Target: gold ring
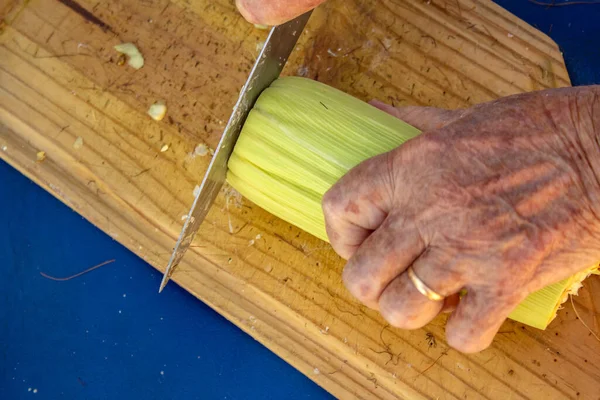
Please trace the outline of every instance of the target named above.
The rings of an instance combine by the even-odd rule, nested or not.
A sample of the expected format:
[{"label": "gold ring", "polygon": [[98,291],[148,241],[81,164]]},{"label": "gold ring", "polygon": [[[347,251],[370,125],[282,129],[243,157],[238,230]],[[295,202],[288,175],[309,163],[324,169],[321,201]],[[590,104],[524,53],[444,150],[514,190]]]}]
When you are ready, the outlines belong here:
[{"label": "gold ring", "polygon": [[445,299],[445,297],[439,294],[427,286],[421,279],[417,277],[412,267],[413,266],[409,267],[407,272],[409,278],[412,282],[415,287],[422,295],[426,296],[429,300],[436,301],[441,301]]}]

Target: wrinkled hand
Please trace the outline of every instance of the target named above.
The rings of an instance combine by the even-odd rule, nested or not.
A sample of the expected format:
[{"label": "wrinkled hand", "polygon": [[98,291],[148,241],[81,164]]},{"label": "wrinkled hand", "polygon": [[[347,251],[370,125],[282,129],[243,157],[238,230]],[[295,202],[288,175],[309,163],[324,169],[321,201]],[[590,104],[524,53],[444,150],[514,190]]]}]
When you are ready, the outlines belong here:
[{"label": "wrinkled hand", "polygon": [[[530,293],[589,267],[600,259],[600,86],[582,88],[560,89],[515,96],[463,110],[451,111],[416,107],[397,109],[376,102],[378,107],[422,129],[425,133],[391,152],[366,161],[349,172],[325,195],[323,203],[329,238],[334,249],[348,261],[343,274],[344,282],[353,295],[368,306],[379,311],[392,326],[414,330],[425,325],[452,302],[457,306],[448,321],[446,331],[448,343],[462,352],[475,352],[486,348],[509,313]],[[446,297],[446,301],[431,301],[415,289],[406,272],[409,265],[427,286]],[[458,302],[457,294],[463,289],[468,293]]]},{"label": "wrinkled hand", "polygon": [[286,22],[316,7],[326,0],[236,0],[236,4],[240,12],[248,22],[257,24],[276,25]]}]

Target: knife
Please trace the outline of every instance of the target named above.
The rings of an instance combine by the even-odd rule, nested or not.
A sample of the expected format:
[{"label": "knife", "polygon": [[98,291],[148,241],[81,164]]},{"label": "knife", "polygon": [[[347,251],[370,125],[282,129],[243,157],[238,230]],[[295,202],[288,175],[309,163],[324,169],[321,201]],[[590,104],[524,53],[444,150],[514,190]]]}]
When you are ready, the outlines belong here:
[{"label": "knife", "polygon": [[164,289],[186,252],[226,179],[227,165],[241,131],[243,125],[248,115],[261,93],[267,88],[279,77],[305,26],[312,12],[310,11],[289,22],[272,28],[243,88],[217,148],[186,220],[183,228],[170,259],[160,286],[159,293]]}]

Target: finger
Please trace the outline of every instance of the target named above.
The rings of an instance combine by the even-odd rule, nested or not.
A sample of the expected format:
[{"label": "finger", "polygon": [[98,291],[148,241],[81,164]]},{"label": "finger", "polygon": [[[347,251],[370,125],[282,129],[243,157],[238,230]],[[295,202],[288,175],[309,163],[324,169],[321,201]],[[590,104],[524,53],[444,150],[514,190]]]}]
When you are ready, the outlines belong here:
[{"label": "finger", "polygon": [[377,100],[372,100],[369,104],[389,114],[398,118],[422,131],[428,131],[440,129],[458,119],[465,110],[452,110],[430,107],[411,106],[401,107],[394,107]]},{"label": "finger", "polygon": [[392,281],[384,290],[379,301],[379,310],[381,314],[392,326],[403,329],[417,329],[426,325],[438,315],[442,310],[444,306],[444,301],[432,301],[418,291],[405,272]]},{"label": "finger", "polygon": [[430,289],[445,298],[459,293],[467,283],[463,267],[457,259],[459,259],[454,253],[429,247],[413,262],[412,267],[415,276]]},{"label": "finger", "polygon": [[510,313],[526,296],[517,294],[500,298],[494,298],[486,294],[482,294],[478,291],[469,289],[467,294],[461,299],[456,309],[447,322],[446,331],[447,342],[452,347],[464,353],[472,353],[481,351],[490,346],[500,327]]},{"label": "finger", "polygon": [[236,4],[240,12],[245,19],[254,24],[277,25],[284,23],[316,7],[326,0],[236,0]]},{"label": "finger", "polygon": [[384,154],[365,161],[350,171],[324,195],[322,203],[328,237],[333,248],[342,258],[349,259],[371,233],[379,227],[386,218],[391,207],[392,201],[390,175],[388,171],[389,162],[387,161],[388,155]]},{"label": "finger", "polygon": [[425,244],[415,226],[395,218],[388,218],[381,227],[368,237],[348,262],[343,272],[343,280],[349,291],[360,301],[372,309],[378,309],[380,296],[393,279],[406,270],[425,249]]},{"label": "finger", "polygon": [[[381,296],[379,303],[380,311],[384,318],[394,326],[406,329],[416,329],[425,325],[435,318],[445,308],[445,301],[432,301],[425,295],[418,291],[408,274],[404,272],[390,283]],[[428,248],[411,264],[416,277],[420,280],[429,288],[443,297],[453,296],[457,294],[465,284],[462,273],[456,270],[459,266],[451,256],[438,250]]]}]

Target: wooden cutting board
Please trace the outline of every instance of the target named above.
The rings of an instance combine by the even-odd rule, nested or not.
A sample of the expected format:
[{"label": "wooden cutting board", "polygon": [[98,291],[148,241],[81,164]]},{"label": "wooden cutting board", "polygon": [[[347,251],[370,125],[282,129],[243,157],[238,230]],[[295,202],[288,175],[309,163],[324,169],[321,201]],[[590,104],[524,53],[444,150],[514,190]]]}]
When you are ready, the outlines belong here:
[{"label": "wooden cutting board", "polygon": [[[266,33],[240,19],[231,0],[0,0],[0,152],[1,157],[152,265],[163,271],[209,159],[192,153],[200,143],[214,148]],[[339,398],[527,398],[546,399],[579,398],[597,399],[600,394],[600,346],[567,304],[546,332],[506,321],[490,350],[468,357],[449,348],[444,340],[444,318],[440,317],[424,329],[411,332],[390,328],[378,315],[354,302],[339,282],[343,263],[328,245],[292,227],[225,189],[213,208],[175,277],[177,282]],[[398,105],[427,105],[457,108],[515,93],[570,84],[561,53],[549,38],[487,0],[331,0],[316,11],[285,72],[314,78],[365,100],[376,98]],[[599,329],[600,281],[591,279],[575,302],[579,314],[595,331]],[[140,71],[119,64],[114,44],[134,41],[147,61]],[[169,116],[157,123],[145,115],[149,106],[160,98],[166,101]],[[47,155],[41,163],[35,158],[41,150]]]}]

